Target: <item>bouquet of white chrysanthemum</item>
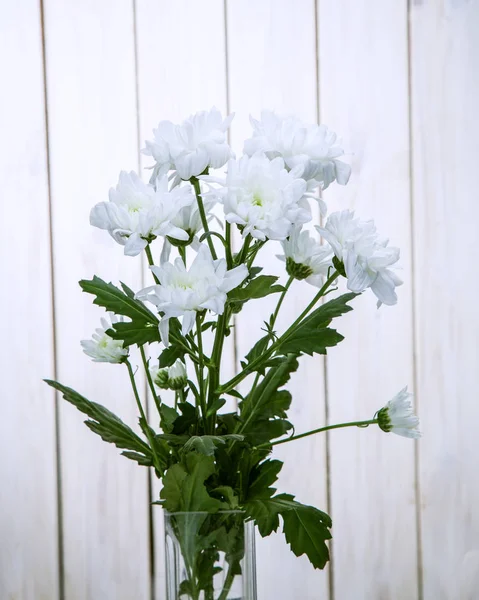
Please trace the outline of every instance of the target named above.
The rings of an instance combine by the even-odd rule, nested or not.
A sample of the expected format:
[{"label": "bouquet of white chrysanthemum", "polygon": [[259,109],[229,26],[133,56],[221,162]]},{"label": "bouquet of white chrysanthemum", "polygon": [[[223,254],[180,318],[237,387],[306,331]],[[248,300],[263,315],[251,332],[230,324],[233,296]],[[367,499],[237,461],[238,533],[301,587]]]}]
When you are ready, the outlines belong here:
[{"label": "bouquet of white chrysanthemum", "polygon": [[[311,202],[317,202],[324,218],[327,211],[319,193],[333,183],[347,184],[351,168],[338,158],[344,153],[335,134],[323,126],[311,125],[263,111],[260,122],[252,119],[253,136],[244,143],[244,156],[235,159],[225,136],[233,116],[223,120],[217,109],[195,114],[179,125],[161,121],[144,152],[155,160],[150,183],[144,183],[136,173],[122,173],[107,202],[100,203],[91,210],[91,225],[107,230],[129,257],[145,252],[151,270],[152,285],[136,292],[96,278],[79,282],[83,290],[95,296],[94,303],[112,313],[111,323],[104,319],[91,340],[82,342],[85,353],[94,360],[126,365],[139,413],[138,434],[108,410],[55,381],[47,381],[89,418],[85,424],[94,432],[123,450],[122,455],[152,469],[163,484],[159,502],[167,512],[167,531],[173,566],[180,571],[169,576],[168,597],[200,599],[254,598],[254,585],[243,582],[249,563],[244,524],[253,522],[263,537],[278,529],[281,516],[285,537],[295,555],[306,554],[315,568],[323,568],[327,562],[331,520],[323,511],[297,502],[291,494],[277,494],[273,486],[283,463],[269,458],[274,446],[334,428],[377,424],[383,430],[414,438],[420,436],[406,388],[368,420],[327,426],[300,434],[288,434],[293,428],[287,415],[292,399],[285,386],[303,354],[323,354],[344,339],[330,323],[350,310],[353,299],[370,287],[380,304],[393,305],[397,300],[395,289],[401,282],[394,270],[400,251],[379,237],[373,221],[362,221],[349,211],[332,213],[314,235],[302,226],[312,220]],[[274,312],[265,316],[265,329],[241,363],[243,369],[226,382],[221,377],[222,350],[235,316],[247,302],[273,294],[279,298]],[[276,330],[277,315],[294,279],[302,280],[318,288],[316,295],[284,332]],[[261,247],[274,242],[285,265],[285,282],[263,272],[258,258]],[[129,356],[136,346],[157,412],[148,418]],[[349,292],[330,299],[337,278],[346,277]],[[222,412],[228,394],[238,400],[237,412]],[[238,230],[239,251],[232,250],[233,229]],[[210,171],[226,166],[226,178]],[[161,256],[159,264],[154,264],[152,245]],[[224,219],[218,218],[217,204],[223,209]]]}]

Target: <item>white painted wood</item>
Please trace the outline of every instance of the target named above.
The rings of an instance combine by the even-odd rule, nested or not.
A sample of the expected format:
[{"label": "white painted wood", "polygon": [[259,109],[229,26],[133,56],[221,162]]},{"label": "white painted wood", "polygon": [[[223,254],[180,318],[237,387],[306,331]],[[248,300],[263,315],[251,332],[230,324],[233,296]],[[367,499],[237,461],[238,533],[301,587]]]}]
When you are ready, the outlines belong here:
[{"label": "white painted wood", "polygon": [[425,436],[419,445],[424,593],[424,600],[475,600],[479,593],[479,495],[477,433],[479,406],[477,402],[479,321],[477,317],[476,300],[479,290],[476,274],[479,257],[476,225],[479,214],[474,178],[479,152],[479,124],[477,113],[479,90],[479,3],[462,1],[435,2],[427,0],[411,5],[411,55],[413,167],[415,295],[418,373],[418,401]]},{"label": "white painted wood", "polygon": [[[248,117],[250,113],[258,117],[261,108],[269,108],[285,113],[293,113],[310,122],[315,122],[317,110],[316,85],[315,9],[312,0],[298,4],[286,0],[258,2],[236,0],[228,2],[228,34],[230,91],[231,109],[237,113],[232,126],[233,147],[239,155],[242,151],[242,143],[251,133]],[[328,597],[328,576],[326,572],[314,571],[305,557],[297,558],[292,554],[281,533],[264,540],[258,538],[258,594],[260,599],[271,600],[278,598],[299,598],[310,600]],[[299,500],[327,510],[326,485],[325,439],[316,437],[302,440],[286,446],[280,446],[274,454],[285,462],[279,485],[279,490],[295,493]],[[298,432],[324,424],[324,387],[322,358],[316,357],[309,360],[303,360],[299,372],[294,375],[290,387],[293,397],[291,419]],[[262,321],[270,315],[278,300],[272,296],[262,301],[250,302],[238,317],[237,334],[239,356],[243,357],[257,339],[262,336]],[[306,305],[316,290],[307,284],[296,282],[281,311],[278,321],[278,331],[283,331]],[[286,282],[284,266],[275,256],[282,248],[275,241],[266,247],[259,262],[265,267],[264,273],[280,275]]]},{"label": "white painted wood", "polygon": [[1,2],[0,39],[0,78],[3,83],[0,102],[0,221],[3,230],[0,239],[0,277],[2,284],[0,303],[2,342],[0,346],[1,396],[2,417],[0,421],[0,598],[7,600],[54,600],[58,598],[58,578],[54,396],[41,379],[53,373],[53,352],[48,194],[41,28],[38,2],[27,1],[23,5]]},{"label": "white painted wood", "polygon": [[[376,411],[406,384],[413,385],[412,280],[410,252],[410,208],[408,162],[408,117],[407,22],[406,3],[390,1],[319,0],[320,119],[343,137],[345,147],[351,154],[353,172],[349,185],[332,187],[325,193],[330,212],[353,207],[362,219],[374,218],[379,231],[401,250],[401,276],[406,283],[399,290],[398,306],[376,309],[376,299],[370,291],[354,301],[355,310],[337,322],[339,331],[345,335],[345,341],[330,352],[327,363],[329,420],[333,423],[372,418]],[[415,507],[414,444],[409,440],[385,434],[375,427],[365,430],[353,429],[331,432],[330,438],[334,571],[334,597],[339,599],[367,600],[371,599],[412,600],[417,597]]]},{"label": "white painted wood", "polygon": [[[142,148],[146,139],[152,139],[152,130],[164,119],[180,122],[191,114],[215,106],[225,114],[227,109],[226,92],[226,67],[223,0],[208,0],[200,3],[189,0],[170,2],[163,0],[142,0],[136,3],[136,21],[140,138]],[[165,592],[163,513],[160,507],[153,507],[155,538],[155,593],[158,600],[163,600]],[[233,374],[234,362],[233,335],[225,345],[222,361],[224,376],[230,378]],[[153,498],[158,499],[160,485],[156,479],[153,483]],[[150,157],[142,156],[141,167],[148,167],[153,163]],[[159,243],[153,255],[157,261],[162,247]],[[150,285],[151,273],[146,269],[145,280]],[[152,415],[156,410],[152,402],[150,408]],[[206,335],[205,344],[209,343]]]},{"label": "white painted wood", "polygon": [[[79,340],[90,336],[104,312],[92,304],[92,297],[82,293],[77,283],[80,278],[90,278],[94,273],[109,281],[122,280],[137,290],[141,281],[141,260],[124,256],[122,248],[110,239],[107,233],[89,226],[89,212],[93,204],[108,199],[108,189],[116,184],[119,170],[137,168],[137,152],[133,12],[132,2],[125,0],[70,2],[45,0],[45,17],[47,56],[48,106],[50,117],[51,183],[53,218],[54,268],[59,381],[71,386],[89,398],[104,404],[136,429],[137,411],[125,367],[91,362],[81,351]],[[145,599],[150,597],[148,524],[146,471],[119,455],[118,450],[102,441],[84,426],[82,416],[73,407],[61,402],[62,499],[64,516],[65,592],[67,600],[118,600]],[[138,356],[133,356],[132,363],[138,365]]]}]

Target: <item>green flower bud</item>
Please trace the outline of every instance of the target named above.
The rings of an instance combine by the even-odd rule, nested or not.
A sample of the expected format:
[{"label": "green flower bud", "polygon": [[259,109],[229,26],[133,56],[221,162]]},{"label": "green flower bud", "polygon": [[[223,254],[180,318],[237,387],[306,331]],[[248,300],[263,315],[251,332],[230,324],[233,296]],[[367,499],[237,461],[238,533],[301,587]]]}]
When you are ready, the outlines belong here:
[{"label": "green flower bud", "polygon": [[378,425],[383,431],[388,432],[392,431],[392,424],[390,416],[388,407],[386,406],[379,410],[377,415]]},{"label": "green flower bud", "polygon": [[161,389],[169,389],[169,385],[168,368],[164,368],[156,370],[152,373],[154,384],[157,385]]},{"label": "green flower bud", "polygon": [[334,268],[335,268],[337,272],[344,277],[347,277],[345,270],[344,263],[335,256],[334,256],[332,260]]},{"label": "green flower bud", "polygon": [[294,262],[294,260],[290,257],[286,257],[286,269],[288,274],[298,280],[303,280],[307,278],[313,274],[313,270],[307,265],[302,264]]}]

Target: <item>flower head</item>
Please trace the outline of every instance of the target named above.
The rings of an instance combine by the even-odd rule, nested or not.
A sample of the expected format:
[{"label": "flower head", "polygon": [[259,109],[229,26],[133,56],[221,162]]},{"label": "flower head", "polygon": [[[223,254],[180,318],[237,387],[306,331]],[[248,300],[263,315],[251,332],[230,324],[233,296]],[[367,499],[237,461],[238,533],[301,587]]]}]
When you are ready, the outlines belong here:
[{"label": "flower head", "polygon": [[91,225],[108,231],[115,241],[125,246],[125,254],[131,256],[137,255],[145,248],[149,241],[160,235],[165,235],[178,240],[188,240],[188,233],[173,224],[173,220],[182,208],[189,206],[195,201],[190,186],[176,187],[169,191],[166,176],[156,181],[156,185],[144,184],[135,172],[120,172],[118,187],[110,189],[109,202],[102,202],[93,207],[90,216]]},{"label": "flower head", "polygon": [[278,256],[279,259],[286,262],[286,269],[288,274],[293,277],[300,280],[304,279],[309,283],[318,287],[322,286],[323,279],[332,265],[331,259],[333,255],[331,247],[327,244],[321,244],[314,239],[307,230],[301,231],[300,227],[294,227],[288,239],[282,242],[284,252],[284,256]]},{"label": "flower head", "polygon": [[159,388],[164,389],[178,390],[184,388],[187,382],[187,374],[186,367],[183,361],[178,358],[172,366],[164,368],[153,367],[149,370],[153,381]]},{"label": "flower head", "polygon": [[[122,363],[128,356],[128,349],[123,347],[123,341],[111,338],[106,332],[111,329],[111,325],[106,318],[102,318],[101,323],[102,327],[96,329],[91,340],[82,340],[81,345],[85,354],[92,358],[94,362]],[[111,319],[112,323],[116,321],[115,317],[111,314]]]},{"label": "flower head", "polygon": [[378,307],[382,304],[392,305],[397,302],[395,287],[402,284],[401,279],[389,268],[397,263],[400,253],[399,248],[393,247],[388,247],[388,240],[383,240],[379,238],[373,221],[361,221],[354,216],[354,212],[345,209],[345,211],[332,213],[329,217],[324,228],[316,227],[323,237],[329,242],[338,260],[343,263],[349,289],[354,292],[359,293],[369,287],[378,299]]},{"label": "flower head", "polygon": [[154,140],[146,142],[146,147],[142,152],[153,157],[156,161],[155,174],[163,175],[170,170],[175,170],[180,179],[186,180],[203,173],[208,167],[219,168],[223,166],[233,154],[226,140],[226,132],[230,125],[234,115],[230,116],[223,120],[220,112],[214,107],[208,111],[202,111],[192,115],[180,125],[176,125],[169,121],[162,121],[153,132]]},{"label": "flower head", "polygon": [[151,286],[141,291],[135,296],[142,300],[147,300],[155,304],[163,315],[160,321],[160,334],[163,342],[167,347],[169,334],[169,319],[173,317],[182,317],[182,335],[189,333],[193,327],[197,311],[208,309],[217,314],[222,314],[227,297],[227,293],[242,283],[248,275],[248,270],[244,264],[228,271],[225,259],[213,260],[208,248],[202,244],[191,266],[188,270],[182,259],[178,257],[173,264],[165,263],[159,267],[155,266],[150,267],[160,281],[160,285]]},{"label": "flower head", "polygon": [[321,185],[324,190],[335,180],[343,186],[348,182],[351,170],[350,166],[338,159],[344,152],[335,133],[331,131],[324,125],[308,125],[294,117],[281,117],[271,111],[263,110],[259,121],[252,118],[250,120],[253,127],[253,137],[245,141],[244,152],[250,156],[259,151],[265,152],[270,159],[279,156],[283,158],[288,169],[292,169],[299,166],[303,168],[301,176],[305,181]]},{"label": "flower head", "polygon": [[303,224],[311,219],[310,205],[304,195],[306,191],[306,182],[298,176],[298,168],[288,172],[282,158],[276,158],[270,161],[264,154],[258,153],[251,157],[245,156],[238,160],[229,160],[225,188],[221,191],[224,205],[225,219],[230,223],[236,223],[243,228],[243,237],[249,234],[260,240],[270,239],[275,240],[284,240],[289,236],[293,224]]},{"label": "flower head", "polygon": [[413,395],[407,392],[407,387],[405,387],[391,400],[383,408],[379,410],[377,417],[379,427],[386,432],[392,432],[405,437],[417,439],[421,437],[421,433],[419,429],[420,422],[418,417],[414,414],[412,405],[410,399]]}]

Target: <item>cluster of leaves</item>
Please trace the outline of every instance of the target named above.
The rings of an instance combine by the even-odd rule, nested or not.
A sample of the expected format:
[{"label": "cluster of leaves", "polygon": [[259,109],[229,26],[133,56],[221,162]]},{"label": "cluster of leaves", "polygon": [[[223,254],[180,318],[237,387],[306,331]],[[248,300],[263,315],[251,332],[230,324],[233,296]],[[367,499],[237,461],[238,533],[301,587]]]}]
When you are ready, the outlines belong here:
[{"label": "cluster of leaves", "polygon": [[[255,382],[246,397],[233,390],[227,391],[239,399],[239,413],[218,414],[225,401],[218,395],[207,416],[214,415],[216,425],[213,434],[205,429],[205,418],[200,413],[198,402],[189,403],[187,389],[176,408],[162,404],[160,408],[160,431],[156,431],[140,418],[139,425],[144,437],[138,435],[115,415],[102,406],[88,400],[73,390],[53,381],[46,382],[64,395],[65,399],[87,415],[86,425],[95,433],[122,450],[122,454],[143,466],[154,467],[163,484],[159,504],[172,513],[204,512],[209,515],[238,509],[256,524],[261,535],[268,536],[279,528],[281,519],[286,540],[296,555],[306,554],[314,568],[324,568],[329,556],[326,542],[330,537],[331,520],[324,512],[296,501],[292,495],[276,492],[275,485],[283,462],[269,459],[272,442],[288,433],[293,427],[286,417],[292,398],[285,386],[298,367],[298,358],[303,354],[324,354],[344,338],[330,324],[333,319],[351,310],[349,303],[357,294],[348,293],[321,305],[295,327],[278,337],[273,328],[275,319],[266,324],[266,335],[255,344],[242,363],[245,374],[255,374]],[[240,568],[241,551],[238,545],[238,525],[205,518],[175,523],[175,533],[180,541],[185,558],[195,575],[182,583],[184,592],[193,597],[201,590],[207,592],[215,573],[218,552],[223,552],[234,573]],[[94,303],[128,319],[113,324],[109,334],[127,345],[142,345],[159,341],[158,317],[136,300],[132,291],[123,283],[120,288],[95,277],[80,282],[82,290],[95,296]],[[284,291],[283,287],[276,284],[276,277],[259,274],[260,269],[252,268],[248,281],[228,295],[228,308],[237,313],[248,300]],[[160,366],[167,366],[194,349],[182,335],[178,321],[170,319],[170,346],[160,354]],[[202,327],[216,327],[216,323],[208,322]]]}]

